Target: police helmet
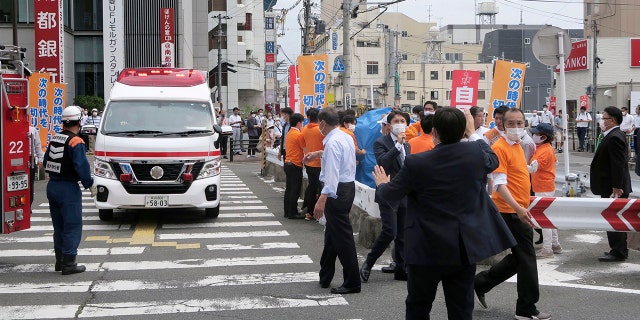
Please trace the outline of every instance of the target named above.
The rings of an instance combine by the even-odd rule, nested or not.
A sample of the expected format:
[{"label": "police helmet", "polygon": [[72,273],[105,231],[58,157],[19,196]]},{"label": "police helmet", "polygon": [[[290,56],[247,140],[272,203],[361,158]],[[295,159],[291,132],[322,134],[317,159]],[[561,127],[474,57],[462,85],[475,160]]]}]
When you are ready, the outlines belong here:
[{"label": "police helmet", "polygon": [[67,106],[62,112],[62,118],[61,120],[66,123],[70,123],[72,121],[79,121],[81,118],[81,111],[79,107],[75,106]]}]

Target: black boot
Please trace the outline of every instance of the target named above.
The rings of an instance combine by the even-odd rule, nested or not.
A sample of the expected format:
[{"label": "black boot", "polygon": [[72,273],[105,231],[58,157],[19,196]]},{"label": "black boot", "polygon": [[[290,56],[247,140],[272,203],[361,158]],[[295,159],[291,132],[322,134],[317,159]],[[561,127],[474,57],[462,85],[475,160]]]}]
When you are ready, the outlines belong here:
[{"label": "black boot", "polygon": [[56,261],[55,264],[55,271],[60,271],[62,270],[63,262],[63,255],[61,250],[55,249],[54,248]]},{"label": "black boot", "polygon": [[76,256],[74,255],[68,255],[64,254],[63,257],[62,275],[66,275],[84,272],[86,269],[86,267],[81,265],[81,266],[77,265],[76,260]]}]

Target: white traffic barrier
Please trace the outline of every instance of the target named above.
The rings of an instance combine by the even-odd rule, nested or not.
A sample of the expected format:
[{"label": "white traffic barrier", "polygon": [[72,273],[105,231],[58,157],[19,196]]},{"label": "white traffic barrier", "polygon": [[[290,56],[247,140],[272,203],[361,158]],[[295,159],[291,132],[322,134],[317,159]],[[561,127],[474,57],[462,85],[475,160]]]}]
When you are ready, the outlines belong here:
[{"label": "white traffic barrier", "polygon": [[589,198],[571,197],[531,197],[531,203],[529,210],[533,217],[534,223],[537,227],[544,228],[553,228],[569,230],[589,230],[612,231],[633,231],[640,232],[640,199]]}]

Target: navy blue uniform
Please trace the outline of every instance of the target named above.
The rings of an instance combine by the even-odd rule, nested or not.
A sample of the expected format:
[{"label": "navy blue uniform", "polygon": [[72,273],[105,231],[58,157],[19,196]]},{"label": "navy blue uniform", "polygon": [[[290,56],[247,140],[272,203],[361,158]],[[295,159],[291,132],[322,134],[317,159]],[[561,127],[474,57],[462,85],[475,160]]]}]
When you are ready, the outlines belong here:
[{"label": "navy blue uniform", "polygon": [[68,130],[63,130],[52,138],[45,154],[44,163],[45,170],[49,173],[50,180],[47,186],[47,196],[50,207],[50,212],[54,229],[54,249],[66,255],[71,255],[75,257],[81,239],[82,229],[82,194],[78,182],[79,180],[85,188],[91,187],[93,183],[90,170],[90,166],[85,154],[86,150],[84,142],[80,137]]}]

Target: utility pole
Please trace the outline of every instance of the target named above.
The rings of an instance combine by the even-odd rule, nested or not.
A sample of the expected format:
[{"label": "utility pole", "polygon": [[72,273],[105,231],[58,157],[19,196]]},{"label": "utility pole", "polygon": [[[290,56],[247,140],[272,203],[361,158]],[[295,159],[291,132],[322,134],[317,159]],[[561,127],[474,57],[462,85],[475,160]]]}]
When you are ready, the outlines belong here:
[{"label": "utility pole", "polygon": [[13,0],[12,24],[13,40],[13,45],[18,48],[18,30],[17,26],[18,10],[18,0]]},{"label": "utility pole", "polygon": [[350,28],[351,4],[351,0],[343,0],[343,20],[342,24],[343,32],[343,62],[344,66],[343,87],[343,99],[345,100],[344,105],[351,109],[351,100],[347,103],[346,99],[351,97],[351,85],[350,81],[351,73],[351,62],[349,30]]},{"label": "utility pole", "polygon": [[304,11],[304,25],[305,23],[303,34],[304,39],[303,40],[303,55],[307,55],[311,54],[311,50],[309,41],[310,35],[310,26],[311,4],[311,0],[304,0],[304,5],[303,3]]},{"label": "utility pole", "polygon": [[400,89],[399,68],[400,59],[399,52],[398,53],[399,45],[398,38],[399,32],[394,30],[393,34],[395,37],[394,67],[395,73],[395,99],[394,103],[397,102],[399,103],[400,99]]},{"label": "utility pole", "polygon": [[218,17],[218,56],[217,69],[218,73],[217,82],[217,92],[218,90],[217,99],[217,103],[222,103],[221,93],[222,89],[222,42],[223,38],[222,23],[222,19],[231,19],[231,17],[226,16],[222,16],[222,14],[218,14],[217,19]]},{"label": "utility pole", "polygon": [[597,25],[597,20],[593,19],[592,23],[593,45],[593,81],[591,91],[592,98],[591,101],[593,113],[592,126],[592,134],[593,138],[592,149],[595,153],[595,147],[597,140],[596,127],[597,129],[597,107],[596,103],[597,97],[597,73],[600,62],[600,60],[597,55],[597,36],[598,32]]}]

